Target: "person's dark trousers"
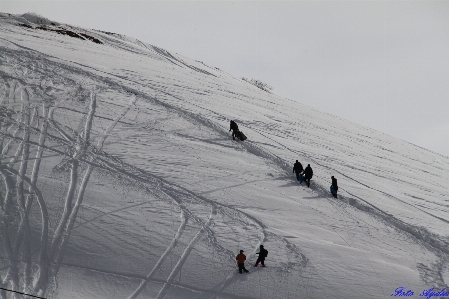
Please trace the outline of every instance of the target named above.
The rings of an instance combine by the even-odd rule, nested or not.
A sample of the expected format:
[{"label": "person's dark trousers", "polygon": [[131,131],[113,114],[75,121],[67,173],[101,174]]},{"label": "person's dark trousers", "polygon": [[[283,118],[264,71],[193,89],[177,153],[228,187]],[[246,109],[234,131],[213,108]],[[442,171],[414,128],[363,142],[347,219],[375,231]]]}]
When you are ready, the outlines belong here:
[{"label": "person's dark trousers", "polygon": [[305,178],[305,181],[307,185],[307,187],[310,187],[310,178]]},{"label": "person's dark trousers", "polygon": [[260,263],[263,265],[261,266],[265,266],[264,263],[265,258],[263,258],[259,257],[256,262],[255,266],[256,266]]},{"label": "person's dark trousers", "polygon": [[299,181],[301,179],[299,177],[300,173],[298,173],[300,172],[296,173],[297,180]]},{"label": "person's dark trousers", "polygon": [[242,270],[247,273],[248,272],[250,272],[245,268],[244,263],[240,263],[242,264],[238,264],[239,269],[239,273],[243,274],[242,273]]}]

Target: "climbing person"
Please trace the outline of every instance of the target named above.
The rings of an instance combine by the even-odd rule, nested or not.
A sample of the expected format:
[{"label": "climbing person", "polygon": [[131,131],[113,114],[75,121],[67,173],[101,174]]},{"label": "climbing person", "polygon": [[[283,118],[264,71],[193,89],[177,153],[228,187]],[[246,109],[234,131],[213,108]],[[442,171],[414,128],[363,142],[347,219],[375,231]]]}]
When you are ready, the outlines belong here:
[{"label": "climbing person", "polygon": [[297,180],[300,181],[300,175],[303,171],[304,170],[302,165],[297,159],[296,162],[293,167],[293,172],[296,173]]},{"label": "climbing person", "polygon": [[263,245],[260,245],[260,249],[258,253],[255,254],[259,255],[259,256],[254,267],[258,267],[259,262],[261,263],[262,267],[265,267],[264,261],[268,254],[268,252],[264,247]]},{"label": "climbing person", "polygon": [[241,275],[243,270],[246,273],[250,272],[245,268],[244,263],[246,259],[246,256],[242,253],[245,251],[241,250],[240,249],[240,253],[236,256],[236,258],[239,270],[239,272]]},{"label": "climbing person", "polygon": [[237,123],[236,123],[232,120],[230,120],[230,128],[229,133],[232,129],[233,131],[237,130],[238,131],[239,129]]},{"label": "climbing person", "polygon": [[247,138],[243,133],[243,132],[239,130],[238,126],[232,119],[230,122],[230,132],[232,129],[232,136],[234,141],[236,136],[238,138],[236,139],[243,141],[247,139]]},{"label": "climbing person", "polygon": [[233,130],[232,135],[234,141],[236,135],[238,139],[240,134],[239,129],[237,123],[232,120],[230,120],[230,129],[229,131]]},{"label": "climbing person", "polygon": [[332,186],[331,184],[330,190],[334,198],[337,198],[337,193],[338,189],[337,180],[334,176],[331,176],[332,182]]},{"label": "climbing person", "polygon": [[313,171],[311,167],[310,168],[310,164],[307,164],[309,165],[305,168],[304,173],[304,175],[307,186],[308,187],[310,187],[310,179],[311,179],[313,175]]}]

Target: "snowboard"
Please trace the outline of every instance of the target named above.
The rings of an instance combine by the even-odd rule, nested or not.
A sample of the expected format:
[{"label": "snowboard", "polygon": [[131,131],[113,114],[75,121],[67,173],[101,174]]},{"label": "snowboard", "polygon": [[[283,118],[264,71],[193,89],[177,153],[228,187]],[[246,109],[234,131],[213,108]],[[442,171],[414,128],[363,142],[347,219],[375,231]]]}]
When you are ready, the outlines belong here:
[{"label": "snowboard", "polygon": [[248,138],[244,135],[242,131],[240,131],[240,140],[243,141],[247,139]]}]

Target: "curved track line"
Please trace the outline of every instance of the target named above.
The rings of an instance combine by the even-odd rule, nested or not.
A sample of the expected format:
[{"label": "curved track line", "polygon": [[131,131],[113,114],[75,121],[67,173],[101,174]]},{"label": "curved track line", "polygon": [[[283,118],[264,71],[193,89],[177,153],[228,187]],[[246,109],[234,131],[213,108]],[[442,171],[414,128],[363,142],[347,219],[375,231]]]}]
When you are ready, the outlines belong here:
[{"label": "curved track line", "polygon": [[196,243],[205,231],[207,227],[211,224],[214,214],[216,214],[216,209],[215,205],[212,205],[211,210],[208,221],[205,224],[192,239],[184,251],[178,262],[173,269],[168,278],[167,281],[157,295],[155,299],[159,299],[164,297],[166,292],[168,288],[172,283],[175,277],[181,269],[185,261]]},{"label": "curved track line", "polygon": [[[444,219],[423,210],[392,195],[377,189],[369,186],[331,167],[322,165],[309,155],[303,152],[293,150],[281,143],[267,136],[256,129],[252,128],[255,131],[266,138],[271,140],[276,143],[288,150],[296,154],[301,154],[305,156],[318,165],[326,169],[331,170],[345,177],[350,180],[354,181],[354,182],[367,188],[378,192],[386,196],[399,201],[414,208],[435,218],[449,224],[449,220]],[[372,204],[358,197],[358,198],[375,209],[387,215],[392,216],[392,215],[384,211]],[[339,188],[351,195],[354,196],[344,189]]]},{"label": "curved track line", "polygon": [[136,290],[127,298],[130,299],[135,299],[140,293],[144,288],[152,277],[155,272],[162,264],[165,260],[168,255],[175,247],[185,229],[186,225],[188,221],[188,218],[183,210],[181,210],[181,223],[179,227],[175,236],[170,244],[162,255],[156,263],[152,270],[150,272],[146,277],[140,284]]}]

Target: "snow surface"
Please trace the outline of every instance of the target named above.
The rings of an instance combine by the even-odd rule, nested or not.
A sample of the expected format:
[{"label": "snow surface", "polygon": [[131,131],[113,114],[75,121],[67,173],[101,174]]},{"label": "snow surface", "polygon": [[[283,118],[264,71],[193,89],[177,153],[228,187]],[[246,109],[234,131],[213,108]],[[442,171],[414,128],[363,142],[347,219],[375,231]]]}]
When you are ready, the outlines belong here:
[{"label": "snow surface", "polygon": [[[2,145],[0,172],[1,228],[0,287],[50,298],[390,298],[398,286],[413,290],[416,296],[425,289],[447,287],[449,243],[449,158],[267,92],[218,69],[125,36],[59,24],[38,16],[0,14],[0,110]],[[310,163],[315,173],[310,188],[299,184],[291,171],[296,158],[305,166]],[[235,120],[248,138],[245,142],[233,141],[229,132],[229,119]],[[248,274],[239,275],[234,258],[240,249],[246,250]],[[252,268],[260,243],[269,251],[265,268]],[[60,28],[99,39],[102,44],[57,33]],[[337,178],[340,186],[338,199],[332,198],[329,191],[331,174]],[[0,290],[0,298],[23,298],[10,292]],[[52,30],[35,29],[43,25]]]}]

